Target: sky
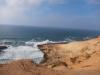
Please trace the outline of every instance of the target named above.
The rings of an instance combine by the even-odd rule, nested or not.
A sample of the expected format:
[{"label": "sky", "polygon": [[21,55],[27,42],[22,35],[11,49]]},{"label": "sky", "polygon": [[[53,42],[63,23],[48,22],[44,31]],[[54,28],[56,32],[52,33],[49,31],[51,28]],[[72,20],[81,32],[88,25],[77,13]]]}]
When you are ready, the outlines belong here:
[{"label": "sky", "polygon": [[100,0],[0,0],[0,24],[3,25],[20,25],[31,26],[46,27],[50,27],[67,28],[72,28],[83,29],[87,29],[100,30]]}]

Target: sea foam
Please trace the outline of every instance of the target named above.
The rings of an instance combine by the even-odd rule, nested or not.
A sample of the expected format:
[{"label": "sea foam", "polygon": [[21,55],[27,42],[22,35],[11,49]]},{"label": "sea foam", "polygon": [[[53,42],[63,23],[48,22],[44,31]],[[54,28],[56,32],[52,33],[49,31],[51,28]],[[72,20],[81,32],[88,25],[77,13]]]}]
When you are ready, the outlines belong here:
[{"label": "sea foam", "polygon": [[45,41],[39,42],[35,42],[31,41],[25,42],[25,46],[16,46],[18,47],[10,46],[7,50],[6,48],[2,54],[0,54],[0,63],[5,63],[15,60],[28,59],[32,59],[33,61],[34,62],[38,64],[42,61],[43,61],[44,55],[45,54],[41,51],[40,50],[37,46],[41,44],[44,44],[52,42],[52,41],[47,40]]}]

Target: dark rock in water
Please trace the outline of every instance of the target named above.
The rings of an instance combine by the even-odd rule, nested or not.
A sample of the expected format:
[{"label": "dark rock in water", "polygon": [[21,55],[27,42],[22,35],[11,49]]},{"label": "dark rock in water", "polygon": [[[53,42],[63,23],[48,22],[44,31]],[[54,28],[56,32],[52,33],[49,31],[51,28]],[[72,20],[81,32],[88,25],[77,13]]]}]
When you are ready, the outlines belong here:
[{"label": "dark rock in water", "polygon": [[0,52],[3,50],[9,48],[6,46],[0,46]]}]

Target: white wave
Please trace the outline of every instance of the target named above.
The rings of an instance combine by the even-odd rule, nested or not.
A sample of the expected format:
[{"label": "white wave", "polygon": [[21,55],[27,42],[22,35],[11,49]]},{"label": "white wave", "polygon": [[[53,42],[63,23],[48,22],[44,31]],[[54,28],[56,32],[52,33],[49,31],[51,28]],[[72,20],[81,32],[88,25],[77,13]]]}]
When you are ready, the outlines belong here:
[{"label": "white wave", "polygon": [[0,45],[11,45],[15,46],[24,45],[25,43],[25,41],[19,41],[21,40],[18,41],[12,40],[2,39],[4,40],[0,40]]},{"label": "white wave", "polygon": [[88,36],[84,38],[83,39],[83,40],[87,40],[92,38],[93,37],[88,37]]},{"label": "white wave", "polygon": [[69,42],[76,41],[74,39],[66,38],[64,42]]},{"label": "white wave", "polygon": [[[4,53],[0,54],[0,63],[4,63],[14,60],[27,59],[31,59],[36,63],[41,63],[39,62],[43,61],[44,55],[37,46],[41,44],[51,43],[49,42],[51,41],[47,40],[45,41],[40,42],[36,42],[30,41],[24,43],[27,45],[23,46],[20,46],[16,47],[10,46],[8,49],[4,50]],[[30,45],[31,45],[31,46],[30,47]]]},{"label": "white wave", "polygon": [[3,44],[15,42],[14,40],[10,40],[4,39],[6,40],[0,40],[0,44]]},{"label": "white wave", "polygon": [[40,48],[39,50],[38,45],[50,43],[57,43],[52,41],[47,40],[39,42],[33,41],[32,40],[30,41],[25,42],[25,45],[23,46],[16,46],[18,47],[11,46],[7,48],[9,49],[5,49],[3,53],[0,54],[0,63],[6,63],[10,61],[24,59],[32,59],[33,61],[34,62],[39,64],[39,63],[43,61],[44,57],[44,53],[40,51]]},{"label": "white wave", "polygon": [[[8,49],[4,50],[4,53],[0,55],[0,61],[3,60],[14,60],[27,59],[32,59],[34,62],[39,63],[43,60],[44,55],[38,48],[29,46],[19,46],[17,47],[9,47]],[[39,60],[34,60],[37,59],[38,59],[39,57]],[[41,58],[41,59],[40,60],[40,58]]]},{"label": "white wave", "polygon": [[37,47],[37,45],[45,44],[50,43],[55,43],[55,42],[47,40],[40,42],[36,42],[32,40],[24,43],[27,44],[25,45]]}]

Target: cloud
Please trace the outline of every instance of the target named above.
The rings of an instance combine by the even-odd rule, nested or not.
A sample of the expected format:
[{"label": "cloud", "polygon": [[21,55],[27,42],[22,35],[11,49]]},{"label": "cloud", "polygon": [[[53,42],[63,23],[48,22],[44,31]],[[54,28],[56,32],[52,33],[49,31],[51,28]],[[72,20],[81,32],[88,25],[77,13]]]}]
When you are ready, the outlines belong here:
[{"label": "cloud", "polygon": [[64,4],[65,2],[65,0],[48,0],[48,3],[55,4]]},{"label": "cloud", "polygon": [[[48,13],[47,14],[43,8],[43,11],[41,11],[42,7],[43,4],[48,6],[49,5],[55,5],[64,4],[65,2],[65,1],[69,3],[72,3],[70,2],[74,0],[0,0],[0,23],[5,24],[17,24],[26,25],[24,24],[29,25],[29,24],[32,25],[45,26],[60,27],[65,27],[65,26],[70,28],[72,27],[76,28],[74,27],[80,27],[81,29],[82,25],[83,27],[87,27],[82,24],[84,24],[87,25],[88,23],[88,29],[89,27],[89,26],[93,25],[95,29],[95,25],[97,25],[97,28],[100,28],[99,26],[100,22],[99,23],[100,18],[98,18],[97,17],[100,12],[99,10],[95,10],[97,11],[96,16],[91,15],[88,17],[89,16],[81,17],[83,16],[77,17],[79,15],[75,15],[75,13],[73,17],[73,15],[66,12],[66,14],[61,13],[50,10],[50,12]],[[84,2],[92,4],[100,4],[100,0],[84,0]],[[76,0],[77,3],[80,0]],[[53,14],[54,15],[51,15],[49,14]],[[63,9],[66,10],[66,8]],[[92,14],[92,11],[91,12]],[[40,15],[41,14],[43,15]],[[65,16],[66,15],[68,16]]]},{"label": "cloud", "polygon": [[36,8],[41,5],[45,2],[50,4],[54,3],[55,4],[59,4],[63,2],[63,0],[0,0],[0,23],[6,23],[15,22],[17,20],[21,18],[22,19],[24,19],[28,17],[29,16],[26,16],[25,12],[32,8]]},{"label": "cloud", "polygon": [[4,22],[11,22],[12,21],[13,23],[13,20],[18,18],[19,16],[20,18],[25,16],[24,13],[26,10],[32,7],[34,7],[40,4],[42,0],[4,0],[3,5],[1,2],[2,5],[0,7],[0,19],[1,23]]},{"label": "cloud", "polygon": [[88,3],[91,4],[98,4],[96,5],[100,4],[100,0],[88,0]]}]

